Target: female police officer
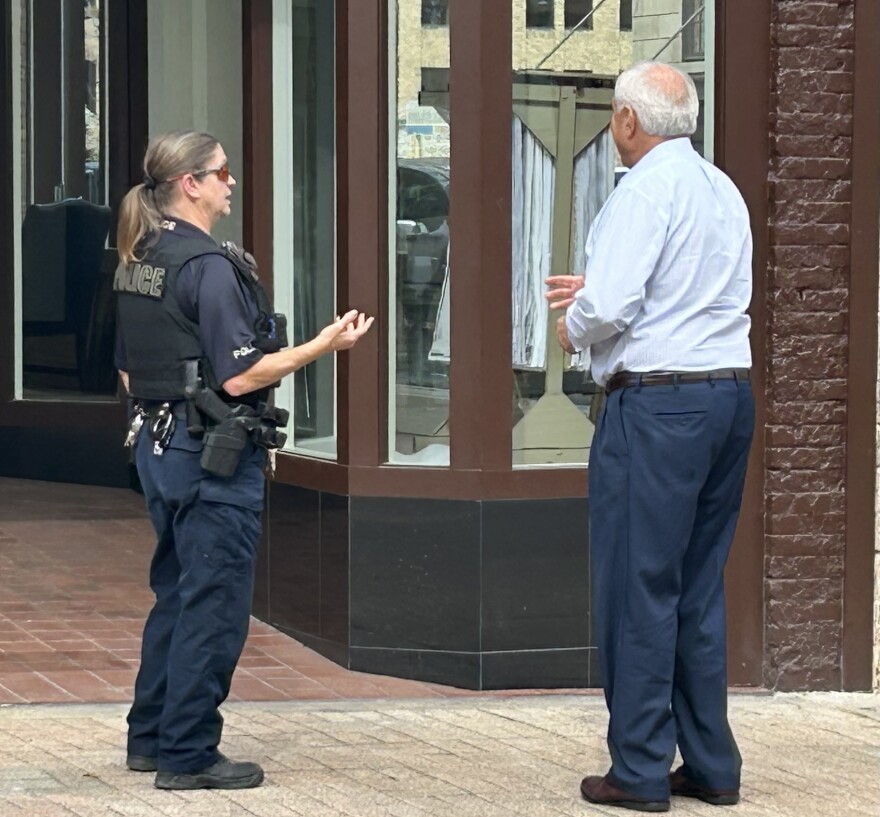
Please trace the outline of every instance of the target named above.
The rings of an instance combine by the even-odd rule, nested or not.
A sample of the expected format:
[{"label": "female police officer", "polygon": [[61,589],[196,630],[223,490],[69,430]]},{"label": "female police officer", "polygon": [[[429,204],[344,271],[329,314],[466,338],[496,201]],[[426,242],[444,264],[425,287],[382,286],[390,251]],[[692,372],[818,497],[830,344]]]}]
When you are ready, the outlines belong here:
[{"label": "female police officer", "polygon": [[[210,134],[178,131],[151,139],[144,160],[144,181],[127,194],[120,207],[118,235],[120,262],[114,281],[120,322],[115,362],[136,409],[128,442],[135,438],[135,460],[158,541],[149,576],[156,600],[146,623],[133,705],[128,716],[128,766],[136,771],[157,771],[155,786],[166,789],[245,788],[260,785],[264,773],[256,763],[232,762],[217,751],[223,722],[218,707],[226,697],[247,633],[264,489],[265,447],[283,418],[266,403],[273,383],[327,353],[349,349],[368,331],[373,319],[353,310],[323,329],[312,341],[287,349],[282,316],[273,315],[247,255],[218,245],[209,235],[215,223],[230,212],[230,197],[234,183],[223,148]],[[213,469],[205,456],[219,452],[221,465]]]}]

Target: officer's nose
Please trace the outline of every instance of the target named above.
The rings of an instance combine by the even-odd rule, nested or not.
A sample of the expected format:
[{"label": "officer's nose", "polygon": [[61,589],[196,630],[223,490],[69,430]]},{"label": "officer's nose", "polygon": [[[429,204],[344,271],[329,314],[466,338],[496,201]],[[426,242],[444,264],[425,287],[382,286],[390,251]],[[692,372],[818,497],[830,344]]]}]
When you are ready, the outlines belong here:
[{"label": "officer's nose", "polygon": [[232,187],[236,185],[238,183],[237,182],[234,176],[233,177],[231,173],[230,174],[227,181],[228,186]]}]

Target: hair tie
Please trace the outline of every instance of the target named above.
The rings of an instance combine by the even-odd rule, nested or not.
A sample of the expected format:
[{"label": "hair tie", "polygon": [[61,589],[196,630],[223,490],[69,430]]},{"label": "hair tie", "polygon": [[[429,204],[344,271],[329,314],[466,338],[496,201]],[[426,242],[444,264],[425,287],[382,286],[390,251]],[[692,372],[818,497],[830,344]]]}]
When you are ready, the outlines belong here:
[{"label": "hair tie", "polygon": [[146,189],[151,190],[155,190],[157,185],[156,181],[151,175],[145,174],[143,178],[143,185]]}]

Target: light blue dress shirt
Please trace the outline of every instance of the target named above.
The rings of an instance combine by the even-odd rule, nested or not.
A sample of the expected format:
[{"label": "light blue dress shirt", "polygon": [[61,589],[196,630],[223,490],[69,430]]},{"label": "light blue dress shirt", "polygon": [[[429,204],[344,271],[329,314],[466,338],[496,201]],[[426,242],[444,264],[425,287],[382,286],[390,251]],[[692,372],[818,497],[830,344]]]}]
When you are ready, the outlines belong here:
[{"label": "light blue dress shirt", "polygon": [[752,289],[752,240],[747,209],[739,191],[724,173],[699,156],[686,137],[664,142],[654,148],[625,175],[596,218],[587,238],[585,284],[565,315],[570,341],[577,350],[590,349],[593,379],[601,386],[616,372],[691,371],[751,367],[748,308]]}]

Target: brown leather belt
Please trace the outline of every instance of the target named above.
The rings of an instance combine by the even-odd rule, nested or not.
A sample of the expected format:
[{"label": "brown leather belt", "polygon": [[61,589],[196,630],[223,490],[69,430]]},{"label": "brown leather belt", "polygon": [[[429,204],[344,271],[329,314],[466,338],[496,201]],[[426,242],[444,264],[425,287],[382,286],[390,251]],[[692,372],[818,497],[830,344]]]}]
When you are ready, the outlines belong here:
[{"label": "brown leather belt", "polygon": [[676,385],[684,383],[711,382],[715,380],[725,380],[748,381],[750,370],[745,368],[728,368],[709,371],[693,372],[648,372],[642,373],[625,371],[617,372],[610,378],[605,387],[606,394],[621,388],[636,386]]}]

